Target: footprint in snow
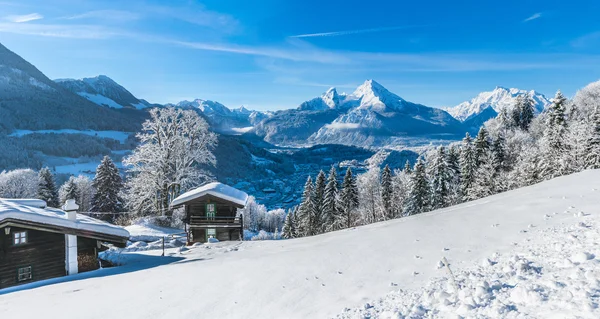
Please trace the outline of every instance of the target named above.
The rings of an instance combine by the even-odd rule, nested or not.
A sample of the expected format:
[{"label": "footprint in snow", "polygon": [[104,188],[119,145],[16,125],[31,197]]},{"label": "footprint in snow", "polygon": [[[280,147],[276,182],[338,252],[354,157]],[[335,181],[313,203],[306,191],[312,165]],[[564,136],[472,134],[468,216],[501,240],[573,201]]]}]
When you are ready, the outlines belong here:
[{"label": "footprint in snow", "polygon": [[490,226],[494,228],[499,226],[499,224],[493,224]]},{"label": "footprint in snow", "polygon": [[447,248],[443,248],[443,251],[448,251],[451,249]]},{"label": "footprint in snow", "polygon": [[415,259],[422,259],[422,257],[417,255],[415,255]]},{"label": "footprint in snow", "polygon": [[413,271],[413,276],[419,275],[419,272]]},{"label": "footprint in snow", "polygon": [[344,274],[340,271],[336,272],[341,275],[342,274]]}]

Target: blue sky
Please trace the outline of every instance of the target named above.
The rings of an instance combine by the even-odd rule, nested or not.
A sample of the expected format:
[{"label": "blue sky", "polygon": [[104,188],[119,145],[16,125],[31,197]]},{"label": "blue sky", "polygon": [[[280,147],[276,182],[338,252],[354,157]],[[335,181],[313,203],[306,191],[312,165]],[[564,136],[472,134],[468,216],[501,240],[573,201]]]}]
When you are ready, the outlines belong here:
[{"label": "blue sky", "polygon": [[164,103],[196,98],[216,100],[232,108],[244,105],[252,109],[269,110],[296,107],[303,101],[319,95],[332,85],[342,91],[351,92],[366,79],[374,79],[407,100],[431,106],[452,106],[497,86],[534,89],[551,97],[558,88],[570,96],[587,83],[600,79],[600,1],[521,0],[517,1],[432,1],[325,1],[321,0],[285,1],[235,1],[219,0],[197,1],[142,1],[24,0],[12,1],[0,0],[0,42],[32,63],[51,78],[79,78],[105,74],[117,81],[138,97],[154,102]]}]

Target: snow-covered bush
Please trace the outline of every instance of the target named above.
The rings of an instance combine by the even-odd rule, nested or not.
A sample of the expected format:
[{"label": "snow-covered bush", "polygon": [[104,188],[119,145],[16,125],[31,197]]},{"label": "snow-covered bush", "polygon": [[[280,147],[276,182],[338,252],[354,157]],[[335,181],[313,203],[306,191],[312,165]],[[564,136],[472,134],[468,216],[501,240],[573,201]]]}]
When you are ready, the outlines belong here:
[{"label": "snow-covered bush", "polygon": [[36,198],[38,190],[38,174],[30,169],[17,169],[10,171],[4,171],[0,173],[0,197],[5,198]]}]

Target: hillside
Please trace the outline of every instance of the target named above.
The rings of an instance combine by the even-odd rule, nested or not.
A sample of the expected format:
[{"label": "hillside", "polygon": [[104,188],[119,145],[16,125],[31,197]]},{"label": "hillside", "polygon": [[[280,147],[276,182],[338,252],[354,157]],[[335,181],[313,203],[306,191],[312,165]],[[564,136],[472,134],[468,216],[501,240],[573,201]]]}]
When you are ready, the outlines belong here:
[{"label": "hillside", "polygon": [[[270,318],[379,317],[445,317],[460,315],[468,317],[528,318],[568,317],[597,318],[600,313],[597,306],[600,293],[597,268],[598,244],[600,169],[567,176],[448,208],[410,217],[305,238],[279,241],[206,244],[179,252],[175,249],[170,250],[167,257],[159,257],[160,252],[130,252],[117,256],[126,266],[55,280],[53,285],[41,286],[37,284],[1,292],[0,307],[2,317],[31,317],[96,318],[119,317],[133,318],[166,317]],[[448,277],[447,270],[438,266],[443,257],[447,258],[456,277],[456,287]],[[98,297],[105,306],[99,311],[89,311],[98,306]],[[36,300],[36,307],[30,307],[31,300]]]},{"label": "hillside", "polygon": [[95,104],[65,89],[48,78],[34,66],[0,44],[0,111],[0,133],[8,133],[15,129],[41,130],[46,129],[82,129],[105,130],[137,131],[145,114],[138,111],[130,110],[116,110]]}]

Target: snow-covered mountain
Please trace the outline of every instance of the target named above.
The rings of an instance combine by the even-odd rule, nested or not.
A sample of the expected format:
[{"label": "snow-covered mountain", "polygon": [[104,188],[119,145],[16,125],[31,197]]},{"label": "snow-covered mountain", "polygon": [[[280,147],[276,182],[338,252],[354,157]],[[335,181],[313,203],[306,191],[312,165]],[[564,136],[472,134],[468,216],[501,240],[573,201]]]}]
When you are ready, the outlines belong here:
[{"label": "snow-covered mountain", "polygon": [[533,90],[529,91],[513,88],[506,88],[498,86],[493,91],[483,92],[478,95],[470,101],[466,101],[456,106],[445,108],[447,112],[459,121],[478,126],[487,120],[497,115],[502,110],[506,108],[510,109],[514,104],[515,98],[520,95],[527,94],[531,96],[535,102],[535,107],[536,113],[542,112],[551,102],[544,95]]},{"label": "snow-covered mountain", "polygon": [[319,97],[310,100],[301,104],[299,108],[277,112],[270,118],[259,123],[254,130],[256,134],[263,137],[267,141],[279,144],[322,144],[326,143],[368,146],[380,146],[391,142],[397,136],[411,136],[435,134],[463,134],[462,125],[445,111],[406,101],[373,80],[367,80],[351,94],[339,93],[333,87]]},{"label": "snow-covered mountain", "polygon": [[268,113],[250,110],[242,106],[238,108],[231,109],[220,103],[215,101],[199,99],[189,101],[185,100],[174,104],[167,104],[166,106],[196,110],[207,120],[213,129],[221,133],[238,134],[248,132],[258,122],[268,117]]},{"label": "snow-covered mountain", "polygon": [[140,109],[142,109],[153,106],[153,105],[144,100],[138,99],[125,88],[107,76],[100,75],[95,77],[79,79],[56,79],[55,82],[72,92],[85,98],[96,104],[107,106],[118,109],[126,107]]},{"label": "snow-covered mountain", "polygon": [[125,113],[99,106],[66,89],[48,78],[34,66],[16,54],[0,44],[0,130],[9,133],[15,129],[41,130],[46,129],[80,129],[136,131],[139,126],[141,115],[130,113]]}]

